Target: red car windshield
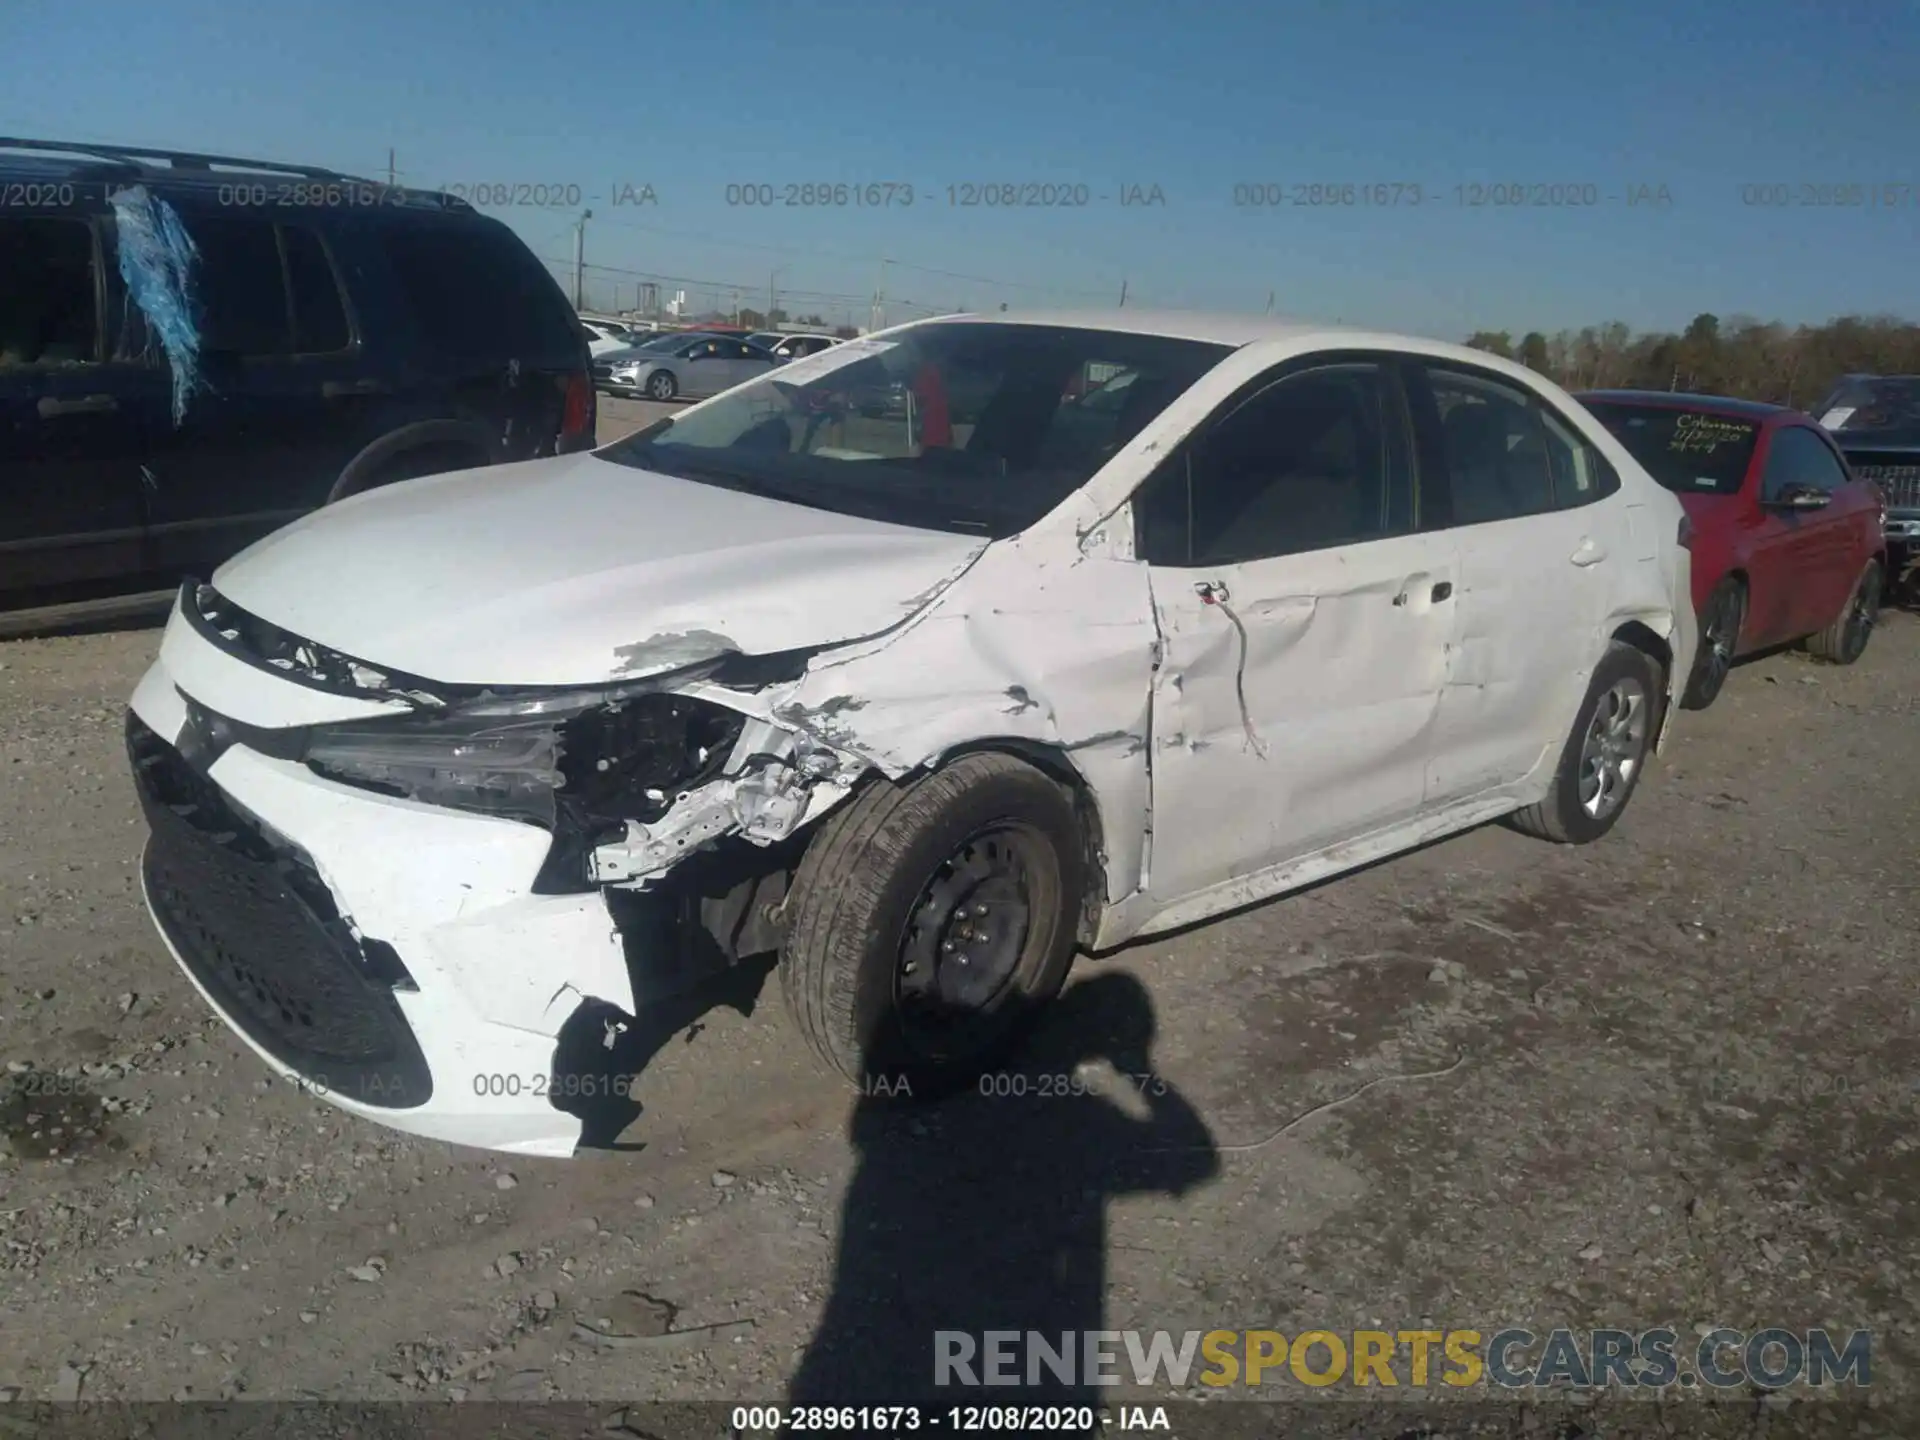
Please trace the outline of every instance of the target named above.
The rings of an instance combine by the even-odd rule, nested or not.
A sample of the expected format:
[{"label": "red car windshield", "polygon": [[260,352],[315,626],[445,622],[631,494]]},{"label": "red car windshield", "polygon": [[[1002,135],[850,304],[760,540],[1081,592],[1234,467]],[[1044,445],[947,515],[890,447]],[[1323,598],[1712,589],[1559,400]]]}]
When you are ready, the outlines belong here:
[{"label": "red car windshield", "polygon": [[1669,406],[1590,401],[1586,407],[1660,485],[1677,493],[1732,495],[1739,492],[1748,471],[1758,442],[1759,426],[1751,420]]}]

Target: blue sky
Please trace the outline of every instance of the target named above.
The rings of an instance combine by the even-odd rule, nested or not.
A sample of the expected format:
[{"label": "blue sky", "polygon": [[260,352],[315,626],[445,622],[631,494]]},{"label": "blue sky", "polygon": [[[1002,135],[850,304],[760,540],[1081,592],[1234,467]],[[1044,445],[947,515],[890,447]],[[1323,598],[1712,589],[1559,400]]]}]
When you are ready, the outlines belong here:
[{"label": "blue sky", "polygon": [[[1698,310],[1801,321],[1847,312],[1920,314],[1920,15],[1906,0],[1754,0],[1745,4],[1388,3],[1330,0],[1268,6],[1018,0],[911,5],[713,0],[683,6],[339,0],[318,6],[243,6],[227,0],[152,0],[141,6],[0,7],[0,132],[234,152],[381,174],[392,146],[404,183],[579,186],[595,298],[654,274],[698,303],[764,303],[772,273],[791,308],[861,322],[885,256],[889,297],[930,307],[1113,303],[1125,282],[1130,304],[1274,310],[1455,337],[1477,328],[1546,330],[1620,318],[1637,328],[1679,328]],[[727,185],[910,183],[912,208],[751,209],[727,203]],[[1235,185],[1420,185],[1420,206],[1236,208]],[[1766,208],[1742,202],[1743,185],[1904,186],[1897,208]],[[946,187],[985,182],[1085,185],[1094,203],[1081,210],[951,205]],[[1462,207],[1454,187],[1511,183],[1594,187],[1593,207]],[[495,207],[545,257],[571,257],[573,210]],[[1164,205],[1119,206],[1126,185],[1160,188]],[[621,185],[652,186],[656,204],[613,205]],[[1664,184],[1672,204],[1627,204]]]}]

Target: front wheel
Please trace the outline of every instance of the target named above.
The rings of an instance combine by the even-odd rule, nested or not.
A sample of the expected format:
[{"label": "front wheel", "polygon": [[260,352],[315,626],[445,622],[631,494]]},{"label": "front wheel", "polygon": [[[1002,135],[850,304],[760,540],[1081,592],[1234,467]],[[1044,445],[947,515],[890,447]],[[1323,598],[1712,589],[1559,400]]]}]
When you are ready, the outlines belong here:
[{"label": "front wheel", "polygon": [[666,371],[657,371],[647,380],[646,391],[649,397],[657,401],[667,401],[673,399],[677,392],[677,383],[673,375]]},{"label": "front wheel", "polygon": [[1864,652],[1878,619],[1882,587],[1882,572],[1878,560],[1870,560],[1860,576],[1839,616],[1825,629],[1808,638],[1807,648],[1814,657],[1832,664],[1849,665],[1857,661]]},{"label": "front wheel", "polygon": [[780,971],[788,1009],[827,1066],[869,1094],[931,1099],[973,1079],[1012,1044],[1038,1011],[1059,992],[1071,963],[1086,874],[1080,825],[1070,794],[1052,778],[1010,756],[980,752],[904,785],[877,780],[817,831],[800,865]]},{"label": "front wheel", "polygon": [[1512,827],[1537,838],[1568,844],[1587,844],[1607,834],[1623,812],[1647,763],[1658,728],[1665,681],[1659,665],[1644,652],[1617,641],[1611,644],[1596,669],[1544,801],[1509,816]]},{"label": "front wheel", "polygon": [[1699,641],[1694,667],[1681,703],[1685,709],[1701,710],[1711,705],[1722,689],[1736,653],[1746,607],[1746,590],[1737,579],[1727,578],[1721,581],[1710,594],[1701,614]]}]

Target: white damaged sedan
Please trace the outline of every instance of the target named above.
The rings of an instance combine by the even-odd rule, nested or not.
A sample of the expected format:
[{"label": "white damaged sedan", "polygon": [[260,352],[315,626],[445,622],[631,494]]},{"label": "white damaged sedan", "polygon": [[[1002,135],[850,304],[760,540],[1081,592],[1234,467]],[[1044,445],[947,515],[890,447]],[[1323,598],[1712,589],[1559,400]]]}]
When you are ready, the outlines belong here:
[{"label": "white damaged sedan", "polygon": [[582,1142],[581,1099],[624,1090],[618,1035],[713,968],[777,952],[789,1011],[823,1061],[861,1087],[922,1095],[971,1079],[1060,988],[1073,956],[1200,920],[1497,817],[1551,841],[1587,843],[1614,826],[1657,746],[1695,646],[1681,505],[1562,391],[1526,369],[1455,345],[1326,326],[1128,311],[920,321],[804,359],[594,453],[407,481],[323,509],[272,535],[182,594],[127,720],[130,756],[151,829],[142,869],[147,902],[165,942],[206,999],[269,1065],[353,1112],[404,1131],[505,1151],[568,1155]]}]

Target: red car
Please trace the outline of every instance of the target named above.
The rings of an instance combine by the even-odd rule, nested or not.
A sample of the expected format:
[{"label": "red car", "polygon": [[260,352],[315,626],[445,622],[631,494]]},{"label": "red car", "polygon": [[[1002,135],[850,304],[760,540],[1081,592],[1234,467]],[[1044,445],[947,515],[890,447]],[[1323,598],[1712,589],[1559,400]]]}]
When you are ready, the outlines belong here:
[{"label": "red car", "polygon": [[1735,399],[1650,391],[1589,391],[1576,396],[1660,484],[1678,494],[1691,523],[1692,586],[1700,633],[1696,662],[1681,704],[1699,710],[1713,703],[1735,658],[1772,646],[1804,639],[1816,658],[1849,665],[1863,653],[1877,618],[1886,569],[1884,500],[1877,489],[1854,475],[1832,440],[1809,415],[1791,409]]}]

